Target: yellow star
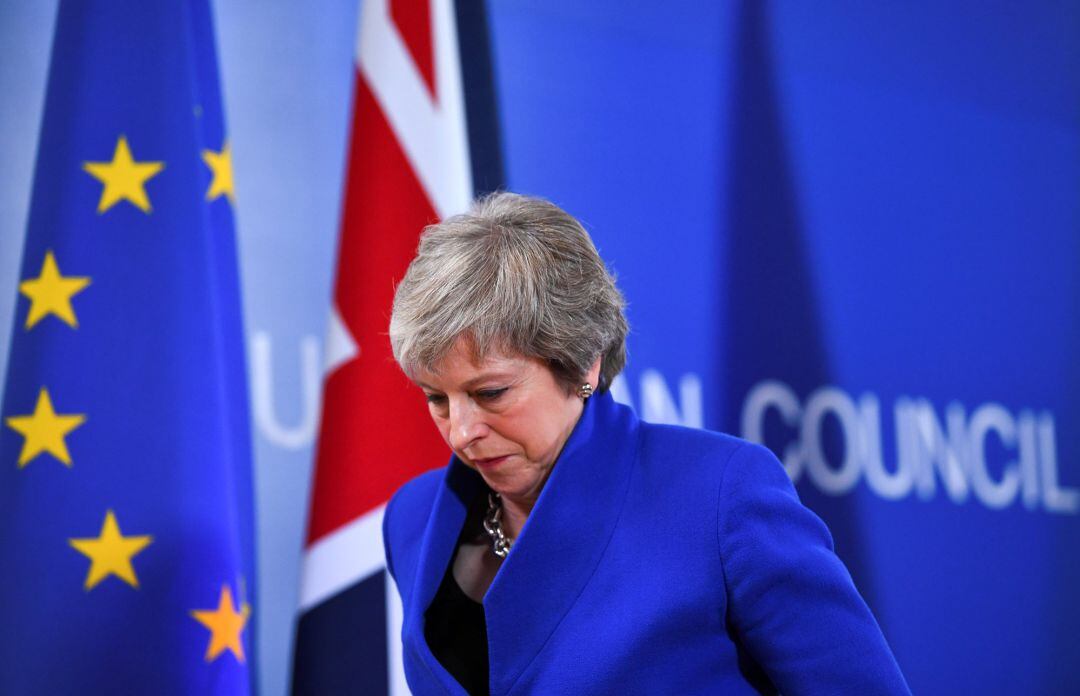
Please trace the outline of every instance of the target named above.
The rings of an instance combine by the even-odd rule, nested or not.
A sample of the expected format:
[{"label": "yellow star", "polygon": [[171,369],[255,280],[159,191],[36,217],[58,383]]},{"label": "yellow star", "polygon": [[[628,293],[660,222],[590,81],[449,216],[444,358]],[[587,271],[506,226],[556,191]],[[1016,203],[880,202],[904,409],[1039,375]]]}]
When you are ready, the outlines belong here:
[{"label": "yellow star", "polygon": [[153,541],[153,537],[148,535],[123,537],[121,533],[114,514],[110,508],[107,513],[98,538],[73,538],[68,540],[71,546],[91,559],[91,565],[83,587],[88,591],[110,575],[115,575],[133,587],[138,588],[138,581],[131,563],[132,557],[140,552]]},{"label": "yellow star", "polygon": [[144,188],[145,183],[164,168],[164,162],[136,162],[133,158],[125,136],[120,135],[111,162],[85,162],[82,168],[105,185],[97,209],[98,214],[104,213],[121,200],[126,200],[148,214],[151,210],[150,203]]},{"label": "yellow star", "polygon": [[39,277],[23,281],[19,286],[20,292],[31,300],[31,304],[24,327],[28,330],[49,314],[53,314],[73,328],[77,328],[78,323],[71,304],[72,296],[83,290],[91,282],[89,277],[62,276],[53,254],[50,249],[46,253]]},{"label": "yellow star", "polygon": [[48,452],[69,467],[73,464],[64,439],[70,432],[84,423],[86,419],[85,414],[60,415],[55,412],[48,392],[44,387],[40,389],[34,413],[26,416],[13,416],[6,419],[7,425],[25,437],[18,461],[19,468],[23,467],[42,452]]},{"label": "yellow star", "polygon": [[245,602],[240,610],[236,609],[230,588],[223,584],[217,610],[192,610],[190,615],[211,631],[211,638],[205,656],[206,662],[211,662],[227,649],[231,651],[241,664],[245,661],[241,636],[251,611],[250,605]]},{"label": "yellow star", "polygon": [[214,200],[225,194],[231,204],[235,199],[235,195],[231,157],[231,147],[227,142],[219,153],[209,149],[202,151],[203,160],[211,170],[213,176],[212,181],[206,195],[206,200]]}]

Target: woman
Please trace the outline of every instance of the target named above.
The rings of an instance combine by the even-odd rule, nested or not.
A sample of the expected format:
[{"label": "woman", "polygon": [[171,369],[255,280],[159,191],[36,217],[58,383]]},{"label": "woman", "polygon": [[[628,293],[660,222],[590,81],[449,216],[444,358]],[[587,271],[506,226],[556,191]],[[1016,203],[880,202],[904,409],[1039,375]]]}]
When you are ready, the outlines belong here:
[{"label": "woman", "polygon": [[396,360],[425,394],[434,423],[453,452],[450,464],[410,481],[390,500],[383,523],[387,559],[404,603],[403,654],[407,678],[414,694],[574,694],[909,693],[906,684],[874,619],[833,551],[826,526],[800,503],[779,462],[764,448],[723,434],[640,422],[630,409],[614,402],[607,389],[624,366],[626,325],[621,296],[582,225],[547,201],[502,192],[478,201],[470,212],[425,229],[417,254],[396,292],[389,332]]}]

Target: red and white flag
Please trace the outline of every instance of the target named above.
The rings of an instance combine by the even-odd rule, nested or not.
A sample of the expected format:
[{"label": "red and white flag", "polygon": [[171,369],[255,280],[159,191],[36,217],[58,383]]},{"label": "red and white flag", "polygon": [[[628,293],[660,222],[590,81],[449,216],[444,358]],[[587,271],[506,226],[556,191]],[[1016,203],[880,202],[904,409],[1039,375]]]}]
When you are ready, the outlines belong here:
[{"label": "red and white flag", "polygon": [[357,48],[351,146],[332,311],[328,331],[323,403],[300,592],[300,610],[294,655],[293,694],[406,693],[400,667],[400,608],[392,582],[385,576],[381,524],[385,504],[398,486],[425,470],[445,463],[449,453],[430,420],[425,403],[393,361],[387,334],[393,291],[414,254],[422,227],[466,209],[477,191],[496,187],[501,177],[487,33],[482,0],[363,0]]}]

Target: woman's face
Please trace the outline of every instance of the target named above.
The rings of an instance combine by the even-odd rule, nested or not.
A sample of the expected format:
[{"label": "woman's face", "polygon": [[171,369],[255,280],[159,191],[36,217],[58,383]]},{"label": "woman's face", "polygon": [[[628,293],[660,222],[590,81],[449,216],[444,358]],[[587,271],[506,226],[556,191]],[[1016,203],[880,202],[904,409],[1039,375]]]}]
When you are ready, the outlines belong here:
[{"label": "woman's face", "polygon": [[465,342],[461,339],[432,372],[420,371],[415,380],[425,393],[431,415],[443,438],[461,460],[480,474],[491,488],[505,497],[520,501],[535,501],[556,459],[582,412],[583,402],[578,396],[569,393],[541,360],[517,355],[490,354],[477,363]]}]

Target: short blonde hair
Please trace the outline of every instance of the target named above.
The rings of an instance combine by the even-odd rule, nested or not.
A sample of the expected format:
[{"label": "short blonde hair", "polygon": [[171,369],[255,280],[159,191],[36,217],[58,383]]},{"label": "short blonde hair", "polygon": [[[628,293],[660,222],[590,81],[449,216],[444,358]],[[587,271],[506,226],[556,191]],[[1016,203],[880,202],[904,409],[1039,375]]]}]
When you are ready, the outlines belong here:
[{"label": "short blonde hair", "polygon": [[628,325],[624,313],[625,302],[583,226],[572,216],[546,200],[502,191],[477,200],[468,212],[427,227],[422,233],[417,254],[396,290],[389,332],[395,360],[410,377],[419,369],[432,370],[462,336],[480,359],[491,350],[511,351],[545,361],[555,376],[571,390],[579,385],[598,356],[602,359],[598,391],[605,391],[625,364]]}]

